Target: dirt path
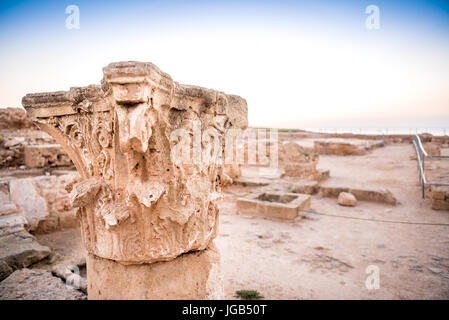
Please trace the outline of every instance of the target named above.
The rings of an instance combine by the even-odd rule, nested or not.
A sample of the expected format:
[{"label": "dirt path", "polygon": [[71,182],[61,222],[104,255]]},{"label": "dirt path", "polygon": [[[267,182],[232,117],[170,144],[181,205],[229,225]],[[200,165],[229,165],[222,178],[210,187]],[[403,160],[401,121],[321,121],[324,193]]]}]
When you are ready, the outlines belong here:
[{"label": "dirt path", "polygon": [[[221,249],[226,283],[226,297],[232,299],[236,290],[256,289],[267,299],[449,299],[449,228],[442,226],[408,225],[363,221],[307,214],[305,219],[298,219],[292,222],[275,221],[252,216],[237,215],[235,205],[235,195],[228,193],[222,206],[220,232],[216,241]],[[312,209],[326,213],[367,218],[438,223],[449,223],[449,212],[430,210],[430,204],[420,198],[420,190],[417,184],[416,162],[410,159],[414,149],[409,145],[396,145],[378,149],[364,156],[320,156],[320,166],[331,170],[332,179],[339,182],[389,188],[400,202],[396,207],[360,201],[356,208],[340,207],[335,199],[313,196]],[[367,277],[366,268],[371,265],[378,267],[380,272],[380,289],[368,290],[365,285]],[[243,192],[245,188],[232,186],[228,191],[235,193]]]}]

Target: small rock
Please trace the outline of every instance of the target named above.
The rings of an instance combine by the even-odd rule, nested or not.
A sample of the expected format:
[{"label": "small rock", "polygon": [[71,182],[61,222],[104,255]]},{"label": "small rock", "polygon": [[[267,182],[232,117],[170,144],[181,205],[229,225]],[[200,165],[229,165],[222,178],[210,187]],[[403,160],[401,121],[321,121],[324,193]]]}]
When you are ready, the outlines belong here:
[{"label": "small rock", "polygon": [[411,270],[419,272],[423,272],[422,266],[417,264],[413,264],[415,265],[410,265],[409,268],[409,270]]},{"label": "small rock", "polygon": [[[52,274],[62,279],[67,283],[68,283],[75,288],[87,294],[87,280],[80,275],[80,267],[84,265],[81,263],[65,264],[61,264],[55,265],[52,269]],[[85,260],[84,263],[85,266]]]},{"label": "small rock", "polygon": [[436,274],[440,274],[442,271],[440,268],[430,267],[427,268],[432,272]]},{"label": "small rock", "polygon": [[380,259],[377,259],[373,261],[373,263],[378,264],[385,264],[385,261]]},{"label": "small rock", "polygon": [[352,207],[356,206],[357,202],[357,200],[353,194],[346,192],[340,192],[339,196],[338,197],[338,204],[342,205],[343,206],[352,206]]}]

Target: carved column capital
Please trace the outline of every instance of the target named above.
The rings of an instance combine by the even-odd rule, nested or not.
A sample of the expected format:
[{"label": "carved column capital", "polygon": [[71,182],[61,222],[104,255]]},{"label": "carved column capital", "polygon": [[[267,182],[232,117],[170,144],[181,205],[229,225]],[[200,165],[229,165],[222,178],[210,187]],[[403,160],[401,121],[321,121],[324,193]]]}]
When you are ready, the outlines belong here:
[{"label": "carved column capital", "polygon": [[27,94],[21,102],[28,113],[40,127],[54,137],[68,153],[80,173],[81,180],[73,185],[71,192],[73,205],[78,207],[84,243],[89,253],[125,264],[136,264],[170,260],[188,251],[204,249],[216,235],[218,220],[217,196],[221,190],[221,175],[222,165],[215,162],[181,163],[173,161],[173,151],[179,141],[171,134],[176,130],[183,130],[191,137],[196,125],[200,124],[202,131],[212,130],[215,138],[223,138],[227,129],[245,129],[247,125],[247,102],[239,97],[204,88],[179,84],[151,63],[131,62],[111,63],[103,69],[104,76],[100,86],[75,87],[66,92]]}]

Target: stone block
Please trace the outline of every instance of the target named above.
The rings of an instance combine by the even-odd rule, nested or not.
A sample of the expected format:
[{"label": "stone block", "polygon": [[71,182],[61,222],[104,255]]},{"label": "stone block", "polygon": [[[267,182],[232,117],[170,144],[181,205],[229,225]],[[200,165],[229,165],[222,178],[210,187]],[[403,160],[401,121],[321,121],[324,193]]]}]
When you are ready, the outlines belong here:
[{"label": "stone block", "polygon": [[438,187],[432,186],[430,186],[431,198],[435,200],[444,200],[448,192],[447,188]]},{"label": "stone block", "polygon": [[85,294],[67,285],[60,279],[52,275],[49,271],[37,269],[22,269],[14,272],[0,284],[0,300],[82,300],[86,299]]},{"label": "stone block", "polygon": [[449,210],[449,201],[441,200],[434,200],[436,199],[432,200],[432,206],[431,204],[432,209],[437,210]]},{"label": "stone block", "polygon": [[220,256],[216,246],[212,242],[209,247],[204,250],[187,253],[169,261],[164,261],[148,264],[124,265],[112,260],[100,258],[90,253],[87,258],[88,294],[90,300],[156,300],[173,299],[177,300],[190,299],[196,300],[213,299],[223,299],[224,295]]},{"label": "stone block", "polygon": [[292,193],[284,193],[273,192],[269,193],[253,194],[249,196],[238,198],[237,203],[237,208],[239,213],[246,213],[259,215],[264,217],[268,217],[282,219],[293,219],[304,214],[303,210],[310,208],[311,197],[308,195]]},{"label": "stone block", "polygon": [[11,199],[20,209],[27,222],[27,230],[32,231],[36,230],[40,222],[48,217],[48,207],[45,199],[41,196],[33,183],[33,178],[26,178],[24,179],[15,179],[10,181],[10,187]]},{"label": "stone block", "polygon": [[25,218],[21,214],[21,212],[15,203],[11,200],[10,191],[10,179],[1,179],[0,182],[0,237],[24,230],[24,227],[27,222]]},{"label": "stone block", "polygon": [[4,216],[0,217],[0,236],[3,236],[11,234],[19,231],[24,230],[24,226],[27,222],[23,216],[19,215],[11,215],[7,216]]},{"label": "stone block", "polygon": [[0,238],[0,259],[3,265],[9,266],[10,270],[15,270],[27,267],[47,257],[51,252],[48,247],[40,245],[32,235],[25,231],[21,231],[16,233],[1,237]]},{"label": "stone block", "polygon": [[318,192],[320,188],[317,181],[301,181],[293,183],[289,186],[289,191],[293,193],[297,193],[306,194],[312,195],[318,193]]},{"label": "stone block", "polygon": [[62,167],[73,166],[72,162],[65,151],[64,151],[60,145],[56,144],[43,144],[39,145],[30,145],[24,147],[24,153],[25,165],[30,168],[55,167]]},{"label": "stone block", "polygon": [[323,197],[338,197],[341,192],[351,193],[359,200],[369,201],[383,203],[387,204],[396,205],[398,201],[394,196],[388,189],[382,188],[376,188],[364,189],[357,187],[348,187],[328,185],[321,185],[321,191]]},{"label": "stone block", "polygon": [[73,173],[59,176],[41,176],[30,178],[11,180],[10,185],[11,198],[20,209],[25,220],[26,218],[27,230],[37,233],[46,233],[63,228],[74,227],[78,226],[76,215],[77,210],[71,206],[69,194],[65,189],[66,184],[67,184],[78,175]]}]

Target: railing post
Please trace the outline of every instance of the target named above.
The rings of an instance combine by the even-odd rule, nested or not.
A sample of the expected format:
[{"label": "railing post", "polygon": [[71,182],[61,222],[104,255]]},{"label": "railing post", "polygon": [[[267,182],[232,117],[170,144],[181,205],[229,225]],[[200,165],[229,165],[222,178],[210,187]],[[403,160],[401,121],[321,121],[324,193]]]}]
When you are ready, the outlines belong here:
[{"label": "railing post", "polygon": [[[425,171],[425,157],[423,154],[422,159],[422,174],[424,177]],[[423,177],[422,178],[422,197],[424,200],[425,196],[425,185]]]}]

